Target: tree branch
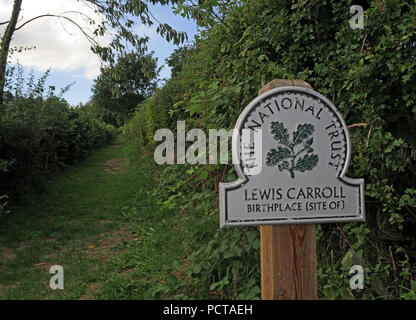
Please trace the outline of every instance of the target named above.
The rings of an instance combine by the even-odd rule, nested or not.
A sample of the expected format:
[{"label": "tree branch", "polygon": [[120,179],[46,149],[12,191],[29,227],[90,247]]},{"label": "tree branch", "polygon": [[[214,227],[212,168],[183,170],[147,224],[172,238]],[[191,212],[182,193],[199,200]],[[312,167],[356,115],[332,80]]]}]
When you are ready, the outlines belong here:
[{"label": "tree branch", "polygon": [[21,9],[22,0],[14,0],[13,7],[10,19],[2,36],[0,41],[0,105],[4,104],[3,103],[3,95],[4,91],[6,70],[7,62],[7,58],[9,53],[10,43],[17,24],[18,19]]},{"label": "tree branch", "polygon": [[347,128],[359,127],[363,127],[367,126],[367,123],[356,123],[354,124],[348,125]]},{"label": "tree branch", "polygon": [[0,22],[0,25],[8,24],[9,22],[10,21],[6,21],[4,22]]},{"label": "tree branch", "polygon": [[32,18],[25,22],[21,25],[19,27],[15,28],[15,32],[19,30],[29,23],[40,18],[47,17],[53,17],[61,19],[65,19],[69,21],[79,29],[84,35],[91,44],[96,45],[97,45],[97,41],[92,37],[86,33],[80,25],[73,20],[68,17],[62,15],[48,14],[43,14],[45,15],[40,15],[36,17]]},{"label": "tree branch", "polygon": [[107,11],[106,10],[105,6],[98,1],[94,0],[82,0],[82,2],[86,4],[89,3],[99,8],[103,11]]}]

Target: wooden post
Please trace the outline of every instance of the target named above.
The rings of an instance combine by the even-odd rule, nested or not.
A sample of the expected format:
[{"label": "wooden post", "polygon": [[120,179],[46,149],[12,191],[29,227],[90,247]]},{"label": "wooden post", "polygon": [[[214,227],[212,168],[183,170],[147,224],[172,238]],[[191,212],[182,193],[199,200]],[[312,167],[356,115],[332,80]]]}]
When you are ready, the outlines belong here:
[{"label": "wooden post", "polygon": [[[305,225],[285,225],[277,226],[269,225],[260,227],[261,249],[261,295],[263,300],[312,300],[317,299],[317,266],[316,243],[316,226],[313,224]],[[292,80],[276,79],[266,84],[258,93],[259,95],[274,88],[285,86],[300,86],[312,89],[310,85],[304,81],[300,80]]]}]

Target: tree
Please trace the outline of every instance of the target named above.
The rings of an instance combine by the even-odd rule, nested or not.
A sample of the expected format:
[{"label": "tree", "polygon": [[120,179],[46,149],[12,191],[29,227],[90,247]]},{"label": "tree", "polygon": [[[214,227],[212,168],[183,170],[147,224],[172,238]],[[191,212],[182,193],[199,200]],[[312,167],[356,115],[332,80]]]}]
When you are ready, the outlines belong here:
[{"label": "tree", "polygon": [[[14,0],[12,12],[9,21],[0,22],[0,25],[6,25],[4,33],[1,38],[0,47],[0,104],[3,104],[3,96],[6,74],[7,59],[9,54],[11,41],[15,32],[21,29],[31,22],[41,18],[57,18],[63,20],[68,21],[77,27],[91,44],[91,48],[94,53],[98,54],[103,61],[113,65],[118,58],[124,55],[129,51],[135,51],[143,54],[146,50],[147,36],[141,37],[134,33],[135,21],[133,20],[137,17],[140,22],[149,26],[154,24],[158,24],[157,32],[167,40],[172,41],[176,44],[182,43],[186,38],[186,34],[175,30],[167,24],[161,22],[156,19],[149,9],[149,5],[159,4],[163,5],[176,4],[183,2],[183,0],[75,0],[73,1],[81,1],[93,7],[95,11],[103,17],[103,21],[96,21],[82,12],[70,11],[57,14],[46,13],[29,19],[19,24],[19,16],[22,4],[22,0]],[[111,42],[106,46],[102,46],[97,42],[97,38],[104,35],[109,30],[115,33]],[[93,28],[92,32],[75,21],[73,17],[74,14],[80,16]],[[112,75],[117,78],[116,74]],[[117,68],[113,71],[117,72]]]},{"label": "tree", "polygon": [[[136,109],[138,103],[143,101],[152,95],[156,87],[156,78],[159,71],[157,68],[157,59],[152,56],[152,54],[142,55],[138,53],[129,53],[119,57],[115,65],[110,67],[102,68],[100,76],[96,79],[92,90],[93,94],[92,103],[90,107],[97,116],[106,122],[118,126],[124,123],[132,112]],[[118,75],[117,78],[113,78],[114,73]]]},{"label": "tree", "polygon": [[169,57],[165,59],[165,61],[171,69],[171,76],[173,77],[177,75],[182,69],[182,65],[184,64],[187,57],[193,48],[189,45],[185,45],[185,46],[177,48],[173,52]]},{"label": "tree", "polygon": [[16,26],[22,2],[22,0],[15,0],[14,3],[12,12],[10,20],[5,22],[1,22],[0,25],[8,24],[1,39],[0,48],[0,104],[4,103],[3,102],[3,98],[5,81],[6,71],[7,59],[9,52],[10,44],[13,34],[16,29]]}]

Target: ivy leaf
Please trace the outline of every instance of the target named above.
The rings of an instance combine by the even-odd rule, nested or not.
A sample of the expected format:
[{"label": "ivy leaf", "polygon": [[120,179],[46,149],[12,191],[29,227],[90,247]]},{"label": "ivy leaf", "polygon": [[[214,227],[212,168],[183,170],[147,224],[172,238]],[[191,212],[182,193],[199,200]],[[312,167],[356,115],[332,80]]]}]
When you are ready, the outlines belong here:
[{"label": "ivy leaf", "polygon": [[266,160],[266,165],[268,166],[272,166],[276,165],[281,161],[290,157],[291,156],[291,152],[288,148],[279,146],[277,150],[276,149],[272,149],[267,153]]},{"label": "ivy leaf", "polygon": [[298,159],[294,168],[292,169],[297,170],[303,172],[307,170],[312,170],[317,164],[319,159],[318,155],[314,154],[311,155],[307,154],[306,155]]},{"label": "ivy leaf", "polygon": [[314,130],[314,126],[311,124],[299,124],[297,129],[298,130],[294,132],[293,145],[296,145],[300,143],[308,137],[313,134]]},{"label": "ivy leaf", "polygon": [[283,145],[289,146],[289,134],[287,130],[281,122],[272,122],[271,127],[271,133],[273,134],[273,138]]}]

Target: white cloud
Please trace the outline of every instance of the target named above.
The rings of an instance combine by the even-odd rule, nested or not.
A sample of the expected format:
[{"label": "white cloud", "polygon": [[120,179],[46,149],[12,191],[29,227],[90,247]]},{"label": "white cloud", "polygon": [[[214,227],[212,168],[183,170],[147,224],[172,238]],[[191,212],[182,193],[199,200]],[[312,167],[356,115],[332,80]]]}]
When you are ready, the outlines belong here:
[{"label": "white cloud", "polygon": [[139,36],[147,36],[150,38],[159,37],[159,35],[157,32],[157,26],[154,24],[150,26],[142,24],[141,25],[137,27],[136,31]]},{"label": "white cloud", "polygon": [[[98,57],[90,51],[91,45],[79,29],[70,22],[63,19],[52,17],[43,17],[29,23],[20,30],[16,31],[12,41],[11,46],[36,46],[36,49],[14,54],[12,58],[12,62],[17,62],[26,67],[33,68],[38,71],[44,71],[50,68],[54,70],[67,71],[83,70],[83,76],[88,79],[93,79],[99,74],[100,62]],[[77,11],[82,12],[96,21],[101,21],[101,17],[91,8],[83,2],[72,0],[25,0],[22,5],[22,10],[20,14],[18,26],[30,19],[42,14],[59,14],[66,11]],[[0,22],[8,20],[11,12],[13,0],[0,0]],[[79,14],[69,13],[66,15],[84,28],[94,28],[87,24]],[[100,40],[100,43],[108,43],[110,40],[110,36],[106,36]],[[2,36],[5,26],[1,26],[0,33]]]}]

